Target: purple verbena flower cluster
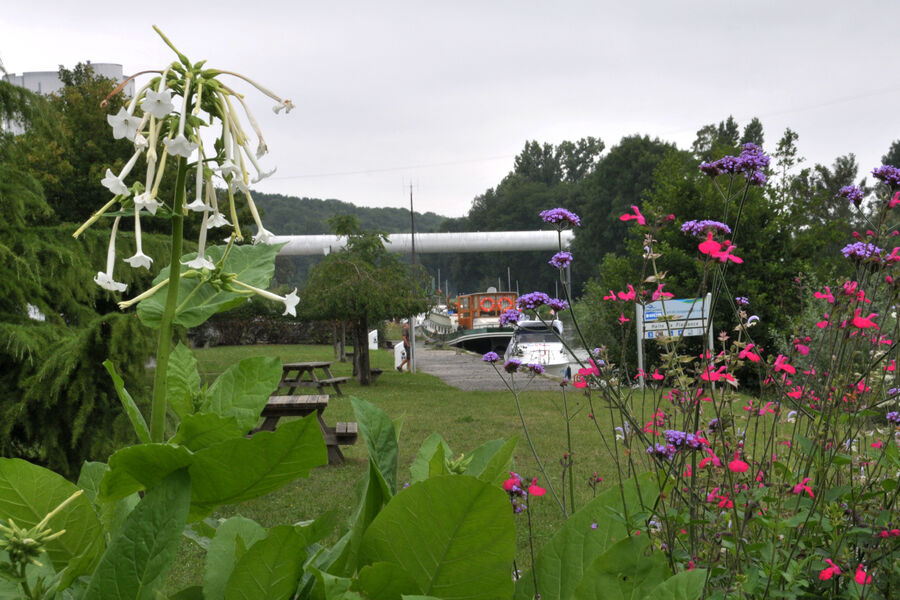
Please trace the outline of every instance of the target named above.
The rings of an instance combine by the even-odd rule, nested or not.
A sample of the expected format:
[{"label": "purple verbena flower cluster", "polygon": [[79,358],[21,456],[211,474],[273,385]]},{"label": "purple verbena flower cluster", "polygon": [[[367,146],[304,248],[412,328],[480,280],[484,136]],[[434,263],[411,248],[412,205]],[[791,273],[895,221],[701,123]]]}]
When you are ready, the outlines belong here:
[{"label": "purple verbena flower cluster", "polygon": [[841,187],[836,196],[842,197],[850,201],[856,206],[860,205],[864,195],[864,193],[858,186],[852,185]]},{"label": "purple verbena flower cluster", "polygon": [[545,370],[544,365],[537,363],[529,363],[524,366],[535,375],[540,375],[544,374]]},{"label": "purple verbena flower cluster", "polygon": [[551,298],[547,305],[553,310],[557,312],[569,309],[569,304],[566,300],[554,298]]},{"label": "purple verbena flower cluster", "polygon": [[510,472],[510,478],[504,482],[502,488],[508,493],[515,515],[527,510],[528,493],[522,479],[517,473]]},{"label": "purple verbena flower cluster", "polygon": [[870,243],[860,241],[845,246],[841,251],[846,258],[862,260],[874,256],[880,256],[882,249]]},{"label": "purple verbena flower cluster", "polygon": [[549,262],[550,265],[558,269],[563,269],[567,267],[572,261],[573,257],[571,253],[564,251],[556,253]]},{"label": "purple verbena flower cluster", "polygon": [[682,232],[698,237],[702,237],[709,231],[719,232],[723,234],[730,235],[732,231],[729,226],[721,222],[706,219],[704,220],[692,220],[684,223],[681,228]]},{"label": "purple verbena flower cluster", "polygon": [[496,352],[490,351],[483,355],[482,361],[486,362],[493,363],[498,361],[500,357]]},{"label": "purple verbena flower cluster", "polygon": [[707,429],[710,433],[714,432],[718,429],[720,422],[718,418],[714,418],[712,419],[711,419],[708,425]]},{"label": "purple verbena flower cluster", "polygon": [[647,448],[647,453],[653,456],[670,460],[673,458],[677,451],[674,446],[657,443]]},{"label": "purple verbena flower cluster", "polygon": [[513,358],[511,358],[504,363],[504,369],[509,373],[513,373],[517,372],[522,365],[521,360]]},{"label": "purple verbena flower cluster", "polygon": [[523,318],[523,314],[515,309],[509,309],[501,314],[499,318],[499,324],[501,327],[516,323]]},{"label": "purple verbena flower cluster", "polygon": [[520,296],[517,300],[517,307],[521,309],[534,309],[550,303],[551,298],[545,293],[536,291],[531,293]]},{"label": "purple verbena flower cluster", "polygon": [[695,450],[703,448],[705,440],[693,433],[675,430],[666,430],[662,433],[666,438],[668,446],[673,446],[676,450],[682,446]]},{"label": "purple verbena flower cluster", "polygon": [[900,425],[900,412],[896,411],[888,412],[886,416],[887,421],[895,424],[896,425]]},{"label": "purple verbena flower cluster", "polygon": [[542,211],[540,214],[541,219],[546,223],[554,224],[561,228],[568,226],[580,226],[581,222],[579,216],[572,212],[564,208],[555,208]]},{"label": "purple verbena flower cluster", "polygon": [[890,165],[883,165],[872,170],[872,175],[877,179],[891,186],[896,186],[900,185],[900,169]]},{"label": "purple verbena flower cluster", "polygon": [[743,173],[750,185],[763,185],[767,179],[763,171],[769,164],[770,158],[764,154],[761,148],[751,143],[747,143],[742,146],[742,153],[738,156],[725,156],[713,162],[703,162],[699,167],[701,171],[711,177],[723,174],[730,174]]},{"label": "purple verbena flower cluster", "polygon": [[739,306],[748,306],[750,303],[748,298],[746,297],[735,297],[735,303]]}]

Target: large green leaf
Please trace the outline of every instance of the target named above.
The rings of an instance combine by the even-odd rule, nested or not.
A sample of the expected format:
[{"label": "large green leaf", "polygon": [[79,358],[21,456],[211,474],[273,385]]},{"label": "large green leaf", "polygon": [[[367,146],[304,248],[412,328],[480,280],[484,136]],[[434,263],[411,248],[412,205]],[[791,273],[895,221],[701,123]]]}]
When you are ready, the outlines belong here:
[{"label": "large green leaf", "polygon": [[225,597],[225,587],[237,561],[245,554],[247,549],[267,535],[266,530],[252,519],[236,516],[225,521],[217,528],[215,536],[211,542],[207,555],[203,579],[203,588],[205,600],[219,600]]},{"label": "large green leaf", "polygon": [[111,541],[111,536],[117,532],[124,522],[128,514],[132,511],[139,501],[139,497],[136,493],[114,501],[108,501],[103,499],[100,492],[102,481],[109,469],[106,463],[85,461],[76,484],[85,491],[85,495],[91,502],[102,524],[102,531],[107,542]]},{"label": "large green leaf", "polygon": [[398,460],[399,448],[396,429],[394,423],[385,412],[373,404],[361,399],[350,398],[358,424],[359,430],[365,440],[369,454],[389,487],[391,494],[397,494],[398,466]]},{"label": "large green leaf", "polygon": [[422,594],[459,599],[473,598],[509,598],[513,590],[511,570],[515,552],[515,532],[512,512],[508,498],[500,488],[471,477],[441,476],[414,485],[394,497],[375,519],[365,533],[361,550],[361,563],[390,562],[399,566],[416,581]]},{"label": "large green leaf", "polygon": [[[652,505],[659,493],[653,474],[647,473],[639,476],[640,495],[634,479],[624,481],[621,490],[617,487],[606,490],[565,521],[537,556],[534,567],[540,587],[539,591],[543,600],[566,600],[572,597],[579,583],[591,564],[614,544],[626,538],[628,533],[623,523],[611,517],[614,513],[623,513],[626,506],[630,514],[643,511],[641,500]],[[532,577],[527,574],[517,582],[515,598],[520,599],[532,598],[534,594]]]},{"label": "large green leaf", "polygon": [[181,469],[170,474],[156,486],[149,491],[126,520],[121,534],[116,537],[103,556],[92,577],[84,598],[101,598],[105,600],[146,599],[157,598],[157,591],[165,582],[167,572],[174,560],[189,508],[191,489],[191,481],[186,469]]},{"label": "large green leaf", "polygon": [[381,600],[400,600],[404,594],[417,593],[421,591],[416,581],[401,567],[395,563],[377,562],[361,569],[358,576],[359,589],[364,592],[367,598],[377,598]]},{"label": "large green leaf", "polygon": [[102,500],[113,501],[156,485],[171,473],[191,464],[194,459],[193,454],[185,447],[159,443],[157,444],[145,444],[123,448],[114,453],[109,460],[109,471],[105,474],[100,487],[100,496]]},{"label": "large green leaf", "polygon": [[[662,551],[654,551],[648,556],[644,555],[649,543],[648,535],[628,537],[617,543],[593,562],[585,572],[573,597],[578,600],[593,600],[601,597],[607,600],[637,600],[645,597],[647,593],[672,575]],[[541,581],[538,579],[538,588],[541,589]]]},{"label": "large green leaf", "polygon": [[368,473],[361,486],[360,503],[352,519],[350,529],[333,548],[325,552],[318,564],[322,568],[335,575],[351,576],[359,569],[359,552],[365,532],[392,496],[373,459],[370,458]]},{"label": "large green leaf", "polygon": [[200,395],[201,380],[197,368],[197,362],[191,351],[184,344],[179,343],[171,353],[169,359],[166,381],[166,398],[169,405],[182,421],[187,416],[195,412],[194,399]]},{"label": "large green leaf", "polygon": [[512,463],[513,454],[519,438],[515,436],[506,441],[499,439],[487,442],[472,452],[472,459],[466,471],[467,475],[475,476],[484,481],[498,485],[508,478]]},{"label": "large green leaf", "polygon": [[293,598],[306,556],[305,547],[306,539],[298,529],[290,526],[280,526],[270,530],[267,537],[253,544],[237,562],[227,584],[224,596],[226,600],[276,600]]},{"label": "large green leaf", "polygon": [[224,417],[235,417],[240,427],[246,432],[256,426],[260,415],[267,402],[270,395],[277,387],[282,375],[281,359],[269,357],[252,357],[243,360],[232,366],[219,376],[207,391],[206,399],[202,407],[202,412],[212,412]]},{"label": "large green leaf", "polygon": [[125,412],[128,417],[139,440],[143,443],[149,443],[151,440],[149,429],[143,416],[130,394],[124,386],[124,382],[117,372],[112,362],[108,358],[103,364],[112,379],[118,396]]},{"label": "large green leaf", "polygon": [[213,413],[196,413],[184,417],[170,443],[184,446],[195,452],[206,447],[231,439],[242,436],[246,433],[247,429],[239,426],[235,417],[223,417]]},{"label": "large green leaf", "polygon": [[[19,459],[0,458],[0,519],[4,522],[11,518],[19,527],[28,528],[33,527],[80,488],[54,472]],[[68,581],[79,575],[90,572],[102,553],[105,546],[100,522],[88,499],[82,493],[48,521],[48,527],[53,531],[67,530],[65,534],[47,543],[46,552],[54,568],[60,572],[71,562],[75,568],[66,573],[64,580]]]},{"label": "large green leaf", "polygon": [[441,464],[443,464],[444,457],[450,457],[452,452],[449,446],[443,438],[438,433],[434,432],[427,437],[423,442],[410,468],[411,483],[415,483],[426,480],[432,475],[432,470],[431,466],[435,457],[439,455]]},{"label": "large green leaf", "polygon": [[254,498],[275,490],[301,476],[306,477],[312,468],[327,463],[326,446],[315,414],[282,424],[273,432],[262,431],[249,438],[242,437],[233,439],[201,449],[194,454],[190,472],[192,480],[193,492],[190,520],[198,520],[208,515],[217,507],[223,504],[233,504]]},{"label": "large green leaf", "polygon": [[[187,278],[180,278],[175,323],[187,327],[196,327],[218,312],[238,306],[246,301],[245,295],[216,288],[198,278]],[[234,273],[241,282],[263,289],[267,288],[274,271],[274,259],[281,246],[261,244],[233,246],[224,264],[223,271],[227,273]],[[140,319],[146,326],[159,327],[168,288],[164,287],[153,295],[139,303],[137,312]],[[224,255],[225,246],[207,247],[207,257],[216,263]],[[169,268],[165,267],[154,280],[154,285],[169,277]],[[190,269],[182,264],[181,266],[182,273]],[[194,255],[187,255],[184,259],[190,259]]]},{"label": "large green leaf", "polygon": [[652,590],[643,600],[699,600],[703,591],[707,573],[704,569],[696,569],[691,571],[686,571],[676,574],[665,581]]}]

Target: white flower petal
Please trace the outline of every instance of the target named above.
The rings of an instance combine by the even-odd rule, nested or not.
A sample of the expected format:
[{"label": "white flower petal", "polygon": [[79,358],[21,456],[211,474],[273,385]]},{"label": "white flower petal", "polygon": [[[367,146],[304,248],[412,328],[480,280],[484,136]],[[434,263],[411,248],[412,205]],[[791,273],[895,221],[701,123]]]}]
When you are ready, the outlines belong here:
[{"label": "white flower petal", "polygon": [[277,168],[278,167],[274,167],[271,171],[265,172],[260,171],[257,177],[252,180],[252,183],[257,183],[268,177],[272,175],[276,172]]},{"label": "white flower petal", "polygon": [[113,128],[113,135],[115,139],[133,139],[137,132],[141,119],[129,114],[123,106],[116,115],[107,115],[107,121]]},{"label": "white flower petal", "polygon": [[142,109],[159,119],[161,119],[168,115],[174,108],[170,90],[165,90],[158,92],[148,90],[141,105]]},{"label": "white flower petal", "polygon": [[168,150],[169,154],[174,155],[181,156],[185,158],[189,158],[193,152],[198,148],[198,143],[190,142],[182,133],[173,139],[166,139],[164,142]]},{"label": "white flower petal", "polygon": [[283,315],[290,315],[296,317],[296,307],[299,302],[299,298],[297,294],[297,287],[292,292],[284,297],[283,301],[285,306],[285,310]]},{"label": "white flower petal", "polygon": [[101,184],[108,189],[115,195],[130,196],[130,191],[123,181],[110,170],[112,169],[107,169],[103,180],[101,180]]},{"label": "white flower petal", "polygon": [[226,226],[231,226],[231,223],[220,213],[216,212],[213,216],[208,219],[207,226],[209,228],[219,227]]},{"label": "white flower petal", "polygon": [[117,292],[121,292],[126,290],[127,284],[114,281],[112,277],[106,273],[102,272],[98,272],[94,279],[94,282],[101,287],[110,291]]},{"label": "white flower petal", "polygon": [[161,205],[156,199],[151,196],[149,192],[144,192],[134,197],[134,204],[140,209],[146,209],[150,214],[155,215],[159,206]]},{"label": "white flower petal", "polygon": [[264,228],[260,228],[258,232],[253,236],[253,244],[258,244],[262,243],[269,244],[275,235]]},{"label": "white flower petal", "polygon": [[208,205],[200,199],[198,199],[185,206],[186,209],[198,212],[202,212],[212,210],[212,207]]},{"label": "white flower petal", "polygon": [[182,264],[189,267],[196,269],[204,269],[215,270],[215,264],[211,261],[207,259],[203,256],[199,256],[194,259],[190,261],[184,262]]},{"label": "white flower petal", "polygon": [[153,261],[153,259],[141,252],[137,252],[134,256],[124,259],[125,262],[129,264],[133,268],[144,268],[149,269]]}]

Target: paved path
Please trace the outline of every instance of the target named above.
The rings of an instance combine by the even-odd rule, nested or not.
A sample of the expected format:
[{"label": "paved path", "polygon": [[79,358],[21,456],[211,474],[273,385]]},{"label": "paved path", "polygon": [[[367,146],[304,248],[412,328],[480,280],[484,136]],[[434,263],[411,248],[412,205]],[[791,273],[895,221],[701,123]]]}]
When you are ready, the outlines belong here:
[{"label": "paved path", "polygon": [[[432,349],[417,343],[416,350],[416,370],[437,376],[449,385],[465,391],[488,390],[507,390],[506,386],[492,366],[482,361],[480,355],[464,351],[458,354],[456,350]],[[536,377],[526,389],[531,390],[559,390],[559,383],[547,377]],[[517,380],[524,384],[528,376],[516,374]]]}]

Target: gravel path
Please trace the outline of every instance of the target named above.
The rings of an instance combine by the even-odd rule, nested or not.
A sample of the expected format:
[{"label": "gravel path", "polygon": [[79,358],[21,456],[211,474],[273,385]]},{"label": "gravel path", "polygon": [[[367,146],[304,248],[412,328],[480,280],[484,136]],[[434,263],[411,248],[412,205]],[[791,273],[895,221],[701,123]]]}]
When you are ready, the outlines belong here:
[{"label": "gravel path", "polygon": [[[419,344],[416,348],[416,365],[418,370],[438,377],[446,383],[461,390],[470,391],[484,390],[489,391],[507,389],[500,377],[490,365],[483,362],[480,355],[464,351],[459,353],[455,350],[437,349],[430,349]],[[558,382],[548,377],[538,377],[525,389],[532,390],[556,390],[560,387]],[[516,377],[528,377],[523,375]]]}]

